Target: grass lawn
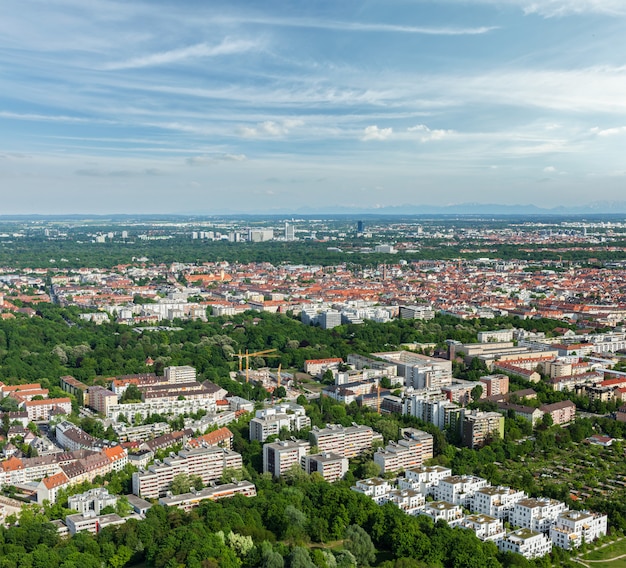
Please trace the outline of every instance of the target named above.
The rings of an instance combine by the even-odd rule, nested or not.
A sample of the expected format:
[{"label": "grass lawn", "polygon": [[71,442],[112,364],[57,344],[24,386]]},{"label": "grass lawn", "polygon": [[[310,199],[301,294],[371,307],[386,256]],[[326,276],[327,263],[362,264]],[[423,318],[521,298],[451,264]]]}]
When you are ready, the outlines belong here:
[{"label": "grass lawn", "polygon": [[[609,545],[594,551],[588,553],[582,556],[582,560],[607,560],[626,554],[626,539],[622,539]],[[622,566],[626,567],[626,558],[610,563],[613,568],[621,567]]]}]

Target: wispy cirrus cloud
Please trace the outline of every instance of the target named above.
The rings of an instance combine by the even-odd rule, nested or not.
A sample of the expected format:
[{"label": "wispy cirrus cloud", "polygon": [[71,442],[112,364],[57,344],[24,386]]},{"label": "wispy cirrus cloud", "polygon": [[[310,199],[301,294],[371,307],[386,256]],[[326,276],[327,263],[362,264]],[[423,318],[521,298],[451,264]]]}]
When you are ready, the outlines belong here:
[{"label": "wispy cirrus cloud", "polygon": [[115,178],[127,178],[149,176],[147,177],[165,175],[165,173],[155,168],[149,168],[142,170],[133,170],[129,169],[119,170],[110,170],[94,168],[85,168],[74,171],[76,175],[88,177]]},{"label": "wispy cirrus cloud", "polygon": [[526,14],[535,14],[547,18],[575,15],[594,14],[601,14],[613,16],[626,16],[626,5],[623,0],[474,0],[475,2],[483,4],[492,4],[498,6],[508,5],[519,7]]},{"label": "wispy cirrus cloud", "polygon": [[372,32],[451,36],[470,35],[481,35],[497,29],[497,26],[458,27],[454,26],[416,26],[395,24],[360,22],[353,22],[312,18],[289,18],[242,16],[235,18],[220,18],[216,21],[228,23],[242,23],[272,26],[318,29],[351,32]]},{"label": "wispy cirrus cloud", "polygon": [[247,156],[244,154],[235,154],[225,153],[227,154],[205,155],[193,156],[187,159],[186,163],[191,166],[212,165],[225,162],[243,162],[247,160]]},{"label": "wispy cirrus cloud", "polygon": [[261,46],[260,42],[244,39],[238,39],[226,38],[221,43],[214,45],[210,45],[206,43],[200,43],[176,49],[154,53],[129,59],[124,61],[114,62],[105,65],[101,68],[107,71],[133,69],[165,65],[171,64],[193,59],[245,53],[254,50],[258,50]]}]

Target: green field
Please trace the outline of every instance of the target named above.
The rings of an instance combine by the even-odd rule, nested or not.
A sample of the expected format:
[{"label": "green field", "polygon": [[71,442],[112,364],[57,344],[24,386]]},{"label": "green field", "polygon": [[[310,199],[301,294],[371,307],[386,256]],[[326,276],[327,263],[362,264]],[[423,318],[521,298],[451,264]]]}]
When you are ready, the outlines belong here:
[{"label": "green field", "polygon": [[[581,556],[582,562],[591,561],[589,565],[609,565],[613,568],[626,568],[626,557],[615,560],[611,562],[611,559],[626,555],[626,539],[622,539],[604,547]],[[601,562],[593,562],[595,561],[603,561]]]}]

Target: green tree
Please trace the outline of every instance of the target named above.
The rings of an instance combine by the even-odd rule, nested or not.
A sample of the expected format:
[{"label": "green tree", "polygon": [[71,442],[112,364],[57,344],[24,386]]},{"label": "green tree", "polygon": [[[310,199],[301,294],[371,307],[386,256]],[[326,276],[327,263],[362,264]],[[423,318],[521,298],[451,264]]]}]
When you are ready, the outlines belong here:
[{"label": "green tree", "polygon": [[376,550],[368,533],[361,527],[357,525],[351,525],[346,528],[344,539],[344,547],[353,554],[358,566],[368,566],[375,561],[376,554]]}]

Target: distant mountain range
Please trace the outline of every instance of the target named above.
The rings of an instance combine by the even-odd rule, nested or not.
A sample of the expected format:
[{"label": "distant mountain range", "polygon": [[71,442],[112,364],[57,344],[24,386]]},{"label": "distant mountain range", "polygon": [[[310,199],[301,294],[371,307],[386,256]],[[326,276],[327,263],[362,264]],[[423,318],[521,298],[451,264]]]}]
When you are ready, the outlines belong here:
[{"label": "distant mountain range", "polygon": [[[391,206],[372,208],[358,208],[354,207],[346,208],[299,208],[296,213],[309,215],[318,213],[335,214],[395,215],[513,215],[517,216],[536,215],[609,215],[613,214],[617,215],[626,214],[626,201],[597,201],[581,206],[562,206],[551,208],[545,208],[530,204],[517,204],[513,205],[481,203],[476,202],[442,205],[419,205],[409,204],[398,206]],[[273,214],[279,211],[272,211]]]},{"label": "distant mountain range", "polygon": [[593,217],[614,215],[619,216],[626,215],[626,201],[595,201],[585,205],[561,206],[552,208],[542,207],[532,204],[517,204],[513,205],[475,202],[441,205],[424,205],[408,204],[396,206],[370,207],[339,207],[335,206],[313,207],[304,206],[297,209],[278,208],[265,210],[257,210],[253,213],[231,209],[201,212],[184,212],[164,214],[121,213],[117,214],[96,214],[92,213],[76,214],[41,215],[37,214],[27,215],[0,215],[0,219],[10,220],[47,219],[59,220],[64,219],[88,219],[94,222],[100,222],[106,220],[127,220],[146,221],[152,219],[177,218],[240,217],[252,217],[299,216],[303,217],[320,216],[357,216],[380,217],[405,216],[417,217],[424,216],[515,216],[519,217],[538,216],[553,217],[572,216]]}]

